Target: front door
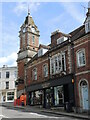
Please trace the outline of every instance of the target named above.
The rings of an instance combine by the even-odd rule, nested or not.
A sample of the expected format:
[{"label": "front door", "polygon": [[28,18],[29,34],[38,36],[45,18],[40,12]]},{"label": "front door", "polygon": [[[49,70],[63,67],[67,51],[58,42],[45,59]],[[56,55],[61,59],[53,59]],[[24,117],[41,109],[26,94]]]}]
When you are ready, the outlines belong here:
[{"label": "front door", "polygon": [[83,109],[86,109],[87,111],[88,107],[88,86],[86,85],[87,86],[82,86],[82,98],[83,102],[82,100],[83,104]]},{"label": "front door", "polygon": [[52,106],[53,102],[53,93],[52,89],[46,89],[45,96],[45,104],[46,106],[44,107],[49,108]]}]

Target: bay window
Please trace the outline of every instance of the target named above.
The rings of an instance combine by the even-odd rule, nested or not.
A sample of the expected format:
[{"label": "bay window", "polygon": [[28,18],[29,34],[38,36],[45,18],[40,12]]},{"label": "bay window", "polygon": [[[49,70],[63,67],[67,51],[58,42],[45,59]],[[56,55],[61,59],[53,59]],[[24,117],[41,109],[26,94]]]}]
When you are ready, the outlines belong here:
[{"label": "bay window", "polygon": [[52,63],[50,63],[51,67],[50,65],[51,70],[51,74],[53,74],[58,73],[62,71],[66,71],[66,65],[65,58],[65,54],[64,53],[62,54],[58,54],[52,57],[50,62]]}]

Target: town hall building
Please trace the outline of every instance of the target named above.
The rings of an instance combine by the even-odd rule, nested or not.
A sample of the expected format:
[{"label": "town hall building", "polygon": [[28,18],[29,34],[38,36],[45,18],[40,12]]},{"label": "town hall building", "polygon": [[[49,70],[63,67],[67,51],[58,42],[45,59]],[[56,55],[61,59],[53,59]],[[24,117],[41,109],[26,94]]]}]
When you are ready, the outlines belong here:
[{"label": "town hall building", "polygon": [[39,38],[40,34],[38,28],[35,24],[34,21],[29,12],[24,22],[20,28],[19,34],[20,40],[20,49],[18,53],[17,66],[18,64],[18,85],[17,89],[18,93],[17,92],[18,97],[23,93],[27,93],[27,104],[32,105],[39,105],[45,108],[58,107],[63,107],[65,110],[66,108],[67,103],[71,106],[72,110],[79,112],[89,111],[90,109],[90,53],[89,55],[90,45],[90,1],[88,4],[88,12],[87,12],[84,24],[82,25],[78,28],[68,34],[62,33],[61,31],[57,30],[52,33],[51,34],[51,43],[48,45],[39,44]]}]

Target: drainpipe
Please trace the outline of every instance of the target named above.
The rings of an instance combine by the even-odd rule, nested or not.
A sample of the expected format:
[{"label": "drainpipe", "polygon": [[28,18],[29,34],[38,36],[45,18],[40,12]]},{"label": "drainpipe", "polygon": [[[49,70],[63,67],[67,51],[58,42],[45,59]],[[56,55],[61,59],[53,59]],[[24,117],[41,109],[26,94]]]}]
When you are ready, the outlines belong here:
[{"label": "drainpipe", "polygon": [[26,84],[27,76],[26,67],[26,63],[24,66],[25,68],[25,75],[24,79],[25,85],[25,93],[27,93],[27,82]]},{"label": "drainpipe", "polygon": [[75,110],[77,113],[77,104],[76,106],[77,102],[77,98],[76,100],[77,96],[77,88],[76,79],[75,72],[76,74],[75,65],[75,57],[74,48],[74,44],[75,43],[71,42],[72,50],[72,54],[73,66],[73,70],[74,82],[74,95],[75,99],[74,97],[75,101],[74,100],[75,104]]}]

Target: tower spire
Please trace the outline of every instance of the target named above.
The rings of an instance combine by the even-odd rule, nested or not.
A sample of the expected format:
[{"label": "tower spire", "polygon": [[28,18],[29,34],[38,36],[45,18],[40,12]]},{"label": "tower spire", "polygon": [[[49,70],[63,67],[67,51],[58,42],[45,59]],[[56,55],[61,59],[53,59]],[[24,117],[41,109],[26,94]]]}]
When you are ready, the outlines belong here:
[{"label": "tower spire", "polygon": [[30,9],[28,4],[28,17],[30,14]]}]

